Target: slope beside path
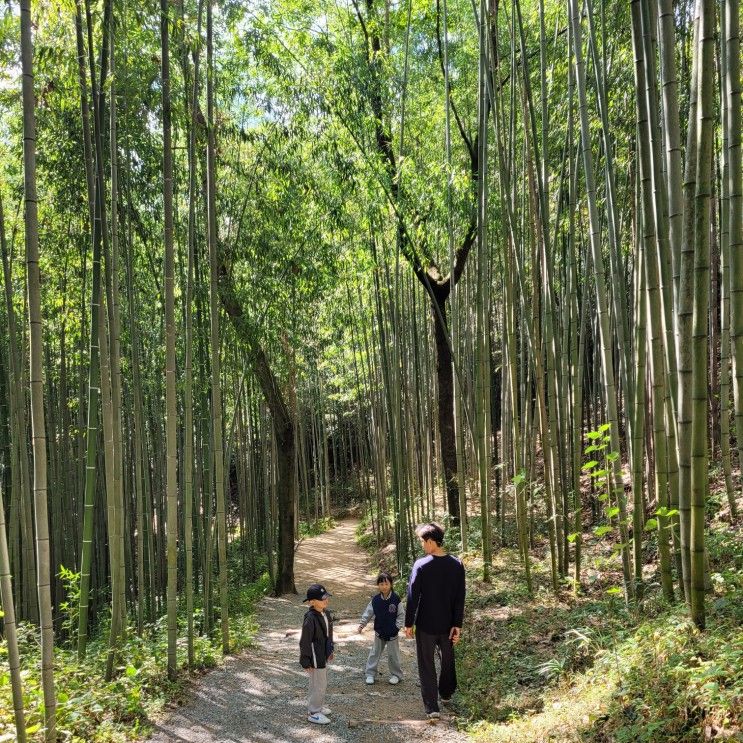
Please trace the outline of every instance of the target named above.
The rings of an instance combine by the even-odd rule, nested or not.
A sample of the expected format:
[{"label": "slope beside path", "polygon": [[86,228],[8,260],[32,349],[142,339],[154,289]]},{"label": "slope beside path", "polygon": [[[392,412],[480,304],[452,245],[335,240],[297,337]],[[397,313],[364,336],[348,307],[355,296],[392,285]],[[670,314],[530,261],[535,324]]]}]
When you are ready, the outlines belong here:
[{"label": "slope beside path", "polygon": [[[150,743],[178,742],[199,743],[294,743],[300,741],[331,743],[354,741],[361,743],[405,743],[424,739],[433,743],[465,743],[469,738],[458,731],[447,716],[433,725],[425,719],[417,678],[414,641],[400,640],[405,679],[397,686],[388,685],[386,655],[382,659],[376,685],[365,685],[363,669],[373,635],[370,627],[361,635],[356,633],[359,617],[376,588],[367,557],[354,541],[356,521],[346,520],[327,533],[302,541],[295,559],[295,577],[300,596],[265,597],[258,606],[256,619],[259,625],[255,646],[236,656],[227,658],[224,665],[192,683],[182,706],[157,723]],[[321,581],[333,595],[329,605],[335,616],[336,655],[330,669],[327,702],[332,710],[332,724],[321,727],[306,721],[306,674],[298,664],[299,631],[306,605],[301,602],[308,584]]]}]

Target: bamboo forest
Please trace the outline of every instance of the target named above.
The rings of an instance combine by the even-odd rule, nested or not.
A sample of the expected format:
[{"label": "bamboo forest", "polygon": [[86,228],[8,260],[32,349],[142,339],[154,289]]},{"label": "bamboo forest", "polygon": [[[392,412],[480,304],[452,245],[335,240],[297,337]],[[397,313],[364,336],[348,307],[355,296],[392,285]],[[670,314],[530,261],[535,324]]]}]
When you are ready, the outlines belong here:
[{"label": "bamboo forest", "polygon": [[[0,741],[448,742],[689,742],[743,739],[743,218],[740,0],[3,0],[0,14]],[[428,546],[456,557],[466,576],[465,618],[447,644],[456,661],[455,695],[440,681],[441,712],[428,705],[420,628],[399,627],[400,672],[389,649],[377,673],[368,647],[387,640],[358,620],[386,574],[403,606],[413,598],[414,563]],[[312,685],[322,666],[298,663],[310,605],[326,600],[327,702],[313,708]],[[445,529],[443,546],[420,534],[420,525]]]}]

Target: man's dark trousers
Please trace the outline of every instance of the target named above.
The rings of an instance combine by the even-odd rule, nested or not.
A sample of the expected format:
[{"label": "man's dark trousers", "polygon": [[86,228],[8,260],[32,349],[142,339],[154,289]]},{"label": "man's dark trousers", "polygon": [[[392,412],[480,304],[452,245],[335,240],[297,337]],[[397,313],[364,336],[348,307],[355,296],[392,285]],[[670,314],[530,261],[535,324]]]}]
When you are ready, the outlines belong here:
[{"label": "man's dark trousers", "polygon": [[[453,645],[448,634],[430,634],[416,629],[416,645],[419,676],[421,684],[421,692],[426,713],[439,712],[438,698],[450,699],[457,687]],[[435,655],[437,645],[441,652],[441,668],[438,683],[436,678]]]}]

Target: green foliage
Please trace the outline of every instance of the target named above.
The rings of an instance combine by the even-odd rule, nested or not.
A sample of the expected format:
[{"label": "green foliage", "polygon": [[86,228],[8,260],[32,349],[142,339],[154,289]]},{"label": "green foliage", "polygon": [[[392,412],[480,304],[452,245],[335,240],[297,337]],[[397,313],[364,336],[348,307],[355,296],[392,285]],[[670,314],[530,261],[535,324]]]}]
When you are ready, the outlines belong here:
[{"label": "green foliage", "polygon": [[317,536],[327,532],[335,528],[336,523],[333,517],[322,517],[313,522],[301,521],[299,524],[299,533],[302,538]]},{"label": "green foliage", "polygon": [[[371,554],[375,553],[378,549],[384,546],[380,541],[379,535],[374,533],[372,529],[372,523],[379,523],[378,511],[376,503],[372,503],[371,506],[366,508],[356,529],[355,537],[357,542],[363,549]],[[382,515],[382,519],[386,521],[389,527],[394,523],[394,512],[390,509],[387,513]]]},{"label": "green foliage", "polygon": [[[110,683],[104,680],[107,651],[108,621],[101,622],[96,635],[90,642],[86,659],[81,665],[74,649],[64,646],[55,648],[55,674],[58,703],[58,730],[62,739],[80,743],[99,743],[137,739],[146,732],[147,720],[152,713],[181,692],[187,680],[185,642],[178,645],[178,665],[183,671],[175,682],[168,681],[166,669],[167,647],[167,618],[163,616],[146,628],[142,638],[132,633],[124,636],[117,659],[116,676]],[[38,629],[30,624],[22,623],[17,626],[24,688],[24,699],[30,740],[40,740],[43,717],[43,694],[40,683]],[[258,580],[243,586],[230,586],[230,623],[232,650],[236,652],[250,645],[257,630],[254,615],[256,602],[271,590],[268,574],[262,574]],[[216,666],[221,656],[219,637],[195,636],[194,641],[195,671]],[[9,672],[0,669],[0,741],[15,730]],[[62,578],[72,589],[79,584],[79,575],[65,569]],[[0,642],[0,668],[7,668],[7,645]],[[77,604],[69,598],[65,624],[71,622]],[[186,616],[180,615],[178,619],[179,638],[186,635]]]},{"label": "green foliage", "polygon": [[63,632],[68,636],[71,636],[78,624],[80,589],[80,581],[81,573],[72,571],[61,564],[59,572],[59,576],[63,584],[65,597],[60,606],[60,610],[63,616],[62,625]]},{"label": "green foliage", "polygon": [[[593,533],[599,540],[609,536],[615,543],[621,524],[619,520],[620,512],[619,506],[613,504],[617,500],[610,495],[615,487],[611,464],[619,458],[619,453],[610,450],[611,437],[609,433],[611,426],[606,423],[599,426],[597,430],[586,432],[585,437],[590,443],[584,448],[584,454],[598,456],[582,465],[582,470],[592,479],[594,487],[598,490],[597,499],[605,504],[604,514],[607,523],[593,527]],[[620,556],[623,550],[628,548],[628,544],[620,542],[612,544],[612,557]],[[576,541],[578,534],[568,536],[569,541]]]}]

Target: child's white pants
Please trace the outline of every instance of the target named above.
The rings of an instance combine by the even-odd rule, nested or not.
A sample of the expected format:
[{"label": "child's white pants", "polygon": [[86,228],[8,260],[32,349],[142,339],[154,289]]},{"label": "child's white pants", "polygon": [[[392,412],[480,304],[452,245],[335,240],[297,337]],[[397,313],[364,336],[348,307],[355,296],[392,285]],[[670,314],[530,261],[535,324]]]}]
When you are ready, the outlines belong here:
[{"label": "child's white pants", "polygon": [[401,665],[399,645],[399,638],[395,637],[387,642],[375,634],[374,643],[370,651],[366,665],[365,672],[367,676],[375,676],[381,656],[385,648],[387,648],[390,675],[394,675],[401,679],[403,675]]},{"label": "child's white pants", "polygon": [[327,685],[327,667],[325,668],[315,668],[308,674],[309,678],[308,707],[309,714],[312,715],[321,712],[325,704],[325,700]]}]

